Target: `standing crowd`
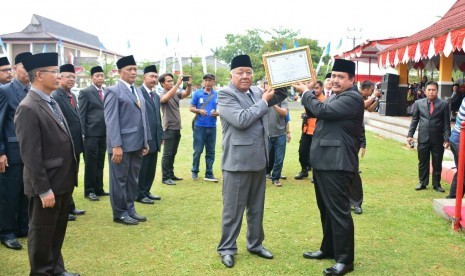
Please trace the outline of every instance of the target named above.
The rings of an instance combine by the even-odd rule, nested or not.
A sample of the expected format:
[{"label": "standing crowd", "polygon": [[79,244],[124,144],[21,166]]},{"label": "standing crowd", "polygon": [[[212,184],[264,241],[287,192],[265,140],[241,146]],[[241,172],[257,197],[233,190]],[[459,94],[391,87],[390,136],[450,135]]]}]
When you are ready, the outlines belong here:
[{"label": "standing crowd", "polygon": [[[195,114],[193,122],[193,156],[191,176],[194,181],[199,179],[201,156],[205,148],[205,181],[218,182],[213,172],[215,157],[217,117],[222,120],[222,154],[223,205],[220,240],[217,249],[223,264],[230,269],[235,265],[235,255],[238,250],[236,241],[240,232],[244,211],[247,219],[247,251],[264,259],[273,259],[273,254],[262,245],[265,237],[263,225],[266,179],[270,178],[275,187],[281,187],[282,170],[286,147],[291,138],[289,128],[288,92],[286,88],[259,87],[253,86],[254,73],[250,56],[238,55],[231,60],[230,84],[219,91],[215,91],[215,75],[204,74],[201,89],[192,92],[192,78],[187,75],[176,79],[169,72],[159,76],[155,65],[144,67],[143,84],[136,88],[137,68],[134,56],[121,57],[116,64],[121,79],[114,85],[104,89],[105,76],[102,67],[96,66],[90,69],[92,84],[81,91],[77,98],[71,91],[75,84],[76,74],[73,64],[58,65],[58,53],[33,54],[27,52],[16,55],[13,67],[5,57],[0,59],[0,241],[7,248],[19,250],[23,247],[16,238],[27,236],[30,267],[30,275],[80,275],[66,271],[61,251],[68,222],[86,212],[76,208],[72,195],[77,183],[81,152],[84,159],[84,196],[90,201],[99,201],[101,196],[109,196],[114,223],[136,225],[147,221],[147,217],[137,212],[135,203],[152,204],[161,197],[151,193],[159,152],[163,149],[161,161],[163,185],[174,185],[183,179],[175,174],[174,165],[181,137],[180,100],[192,95],[189,110]],[[351,213],[362,214],[363,191],[359,168],[359,154],[365,156],[366,142],[363,121],[364,110],[372,111],[378,106],[381,95],[374,93],[374,83],[364,81],[360,91],[354,88],[355,62],[337,59],[324,82],[313,80],[292,85],[294,91],[300,94],[304,108],[299,150],[300,171],[294,178],[302,181],[312,171],[317,204],[320,212],[323,235],[320,248],[302,254],[305,259],[334,259],[336,264],[323,270],[324,275],[343,275],[354,270],[354,226]],[[428,103],[416,102],[409,142],[419,122],[423,140],[419,140],[420,182],[417,190],[426,188],[429,169],[429,153],[433,154],[433,187],[441,192],[436,165],[442,161],[442,152],[449,142],[449,133],[443,124],[448,118],[448,110],[434,94],[437,84],[429,82],[425,86]],[[104,153],[108,153],[109,191],[103,190]],[[457,121],[465,119],[465,104],[461,105],[457,117]],[[437,117],[433,127],[429,118]],[[157,93],[157,85],[162,86],[161,94]],[[430,122],[429,130],[421,126]]]}]

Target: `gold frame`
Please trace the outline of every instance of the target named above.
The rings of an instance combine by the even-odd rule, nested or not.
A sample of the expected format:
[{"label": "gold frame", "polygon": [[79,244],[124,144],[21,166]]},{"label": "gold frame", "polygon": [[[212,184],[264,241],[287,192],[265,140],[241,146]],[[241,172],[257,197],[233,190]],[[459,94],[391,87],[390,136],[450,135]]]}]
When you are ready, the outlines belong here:
[{"label": "gold frame", "polygon": [[[316,79],[316,75],[315,71],[313,67],[311,55],[309,46],[304,46],[296,48],[292,49],[276,52],[263,54],[262,58],[265,69],[266,78],[270,87],[275,88],[283,87],[291,85],[293,83],[300,81],[307,81],[312,79]],[[308,66],[309,70],[308,75],[303,78],[294,79],[286,82],[276,83],[277,84],[272,83],[271,78],[270,68],[268,60],[273,57],[280,56],[286,56],[286,55],[298,53],[299,52],[305,53],[306,59],[308,62]]]}]

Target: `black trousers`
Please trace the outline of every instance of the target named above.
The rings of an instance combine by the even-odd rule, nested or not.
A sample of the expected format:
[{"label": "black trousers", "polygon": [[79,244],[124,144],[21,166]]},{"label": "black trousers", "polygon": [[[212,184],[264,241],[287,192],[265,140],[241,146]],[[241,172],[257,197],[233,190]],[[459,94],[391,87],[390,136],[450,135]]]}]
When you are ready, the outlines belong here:
[{"label": "black trousers", "polygon": [[313,174],[315,185],[317,203],[320,213],[323,231],[323,237],[320,250],[329,256],[334,256],[335,262],[347,264],[353,263],[354,259],[354,226],[351,214],[350,201],[350,194],[351,184],[355,173],[343,171],[328,171],[314,170]]},{"label": "black trousers", "polygon": [[106,136],[100,136],[96,137],[86,137],[84,143],[84,158],[85,162],[84,183],[84,193],[86,197],[90,193],[95,193],[96,195],[100,195],[104,192],[103,185],[103,172],[105,159],[106,147]]},{"label": "black trousers", "polygon": [[310,160],[310,149],[312,141],[313,135],[309,135],[305,133],[302,133],[301,136],[299,147],[299,160],[301,167],[301,171],[307,171],[311,169]]},{"label": "black trousers", "polygon": [[29,275],[55,275],[65,271],[61,250],[66,232],[70,202],[71,193],[67,193],[60,195],[55,195],[55,206],[52,208],[43,208],[41,198],[37,196],[29,198],[29,215],[30,227],[28,237],[28,251],[31,270]]},{"label": "black trousers", "polygon": [[[448,197],[453,198],[457,197],[456,196],[457,182],[457,171],[454,175],[451,185]],[[454,161],[457,169],[458,167],[459,149],[456,144],[452,143],[450,143],[450,147],[452,152],[454,156]],[[462,198],[465,193],[465,179],[463,184],[462,184],[464,188],[463,189]]]},{"label": "black trousers", "polygon": [[433,171],[432,176],[432,181],[433,187],[440,186],[440,182],[442,169],[442,163],[444,150],[444,146],[441,144],[419,143],[417,147],[417,150],[419,162],[419,179],[421,184],[425,186],[429,185],[430,163],[430,157],[431,155]]},{"label": "black trousers", "polygon": [[142,164],[139,172],[138,187],[138,193],[137,198],[140,199],[144,198],[150,191],[155,177],[158,153],[156,150],[155,152],[149,153],[143,157]]},{"label": "black trousers", "polygon": [[354,174],[354,178],[353,178],[351,187],[350,200],[351,206],[356,207],[361,207],[363,202],[363,192],[362,181],[360,175],[358,172]]},{"label": "black trousers", "polygon": [[162,180],[172,179],[174,176],[174,163],[178,148],[181,137],[180,130],[171,130],[167,129],[169,130],[164,131],[163,136],[164,144],[163,144],[162,167]]},{"label": "black trousers", "polygon": [[28,229],[28,200],[24,193],[23,176],[23,164],[9,164],[4,173],[0,174],[0,240],[6,240],[15,238],[18,236],[23,236],[27,235]]}]

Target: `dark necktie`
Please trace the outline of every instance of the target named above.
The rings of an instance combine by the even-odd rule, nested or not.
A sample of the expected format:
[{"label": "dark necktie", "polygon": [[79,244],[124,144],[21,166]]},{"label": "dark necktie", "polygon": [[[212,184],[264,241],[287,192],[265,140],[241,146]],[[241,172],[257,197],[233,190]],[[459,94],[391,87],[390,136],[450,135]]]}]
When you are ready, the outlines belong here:
[{"label": "dark necktie", "polygon": [[103,92],[100,88],[99,91],[98,89],[99,95],[102,101],[104,100],[104,97]]},{"label": "dark necktie", "polygon": [[430,104],[430,108],[429,109],[430,115],[432,115],[434,110],[434,102],[431,101]]},{"label": "dark necktie", "polygon": [[329,91],[327,91],[325,97],[328,98],[329,96]]},{"label": "dark necktie", "polygon": [[250,99],[251,99],[254,104],[256,103],[254,99],[252,94],[250,92],[246,92],[246,93]]},{"label": "dark necktie", "polygon": [[135,96],[137,95],[135,95],[134,86],[130,85],[132,86],[130,86],[132,94]]},{"label": "dark necktie", "polygon": [[73,98],[71,94],[68,94],[68,97],[70,101],[71,106],[74,108],[75,108],[75,103]]},{"label": "dark necktie", "polygon": [[53,97],[50,97],[50,104],[55,115],[59,120],[63,126],[64,122],[63,116],[62,116],[60,111],[57,107],[56,102]]},{"label": "dark necktie", "polygon": [[152,102],[154,99],[154,92],[149,92]]}]

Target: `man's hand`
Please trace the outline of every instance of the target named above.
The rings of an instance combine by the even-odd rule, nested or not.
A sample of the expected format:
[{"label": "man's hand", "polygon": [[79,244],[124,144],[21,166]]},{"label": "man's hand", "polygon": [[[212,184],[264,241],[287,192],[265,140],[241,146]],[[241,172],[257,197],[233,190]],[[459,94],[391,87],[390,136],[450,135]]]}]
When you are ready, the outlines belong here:
[{"label": "man's hand", "polygon": [[407,146],[410,147],[411,147],[411,143],[413,142],[413,137],[408,137],[407,140]]},{"label": "man's hand", "polygon": [[8,168],[8,163],[7,156],[5,155],[1,155],[0,158],[0,173],[4,173],[6,169],[7,166]]},{"label": "man's hand", "polygon": [[266,101],[267,103],[273,99],[274,95],[274,90],[272,88],[268,88],[263,92],[262,97],[262,99]]},{"label": "man's hand", "polygon": [[198,109],[199,113],[198,114],[202,116],[206,116],[207,115],[207,111],[204,109]]},{"label": "man's hand", "polygon": [[42,198],[41,199],[42,203],[42,207],[45,208],[53,208],[55,205],[55,197],[53,191],[51,191],[51,193],[46,196]]},{"label": "man's hand", "polygon": [[148,154],[149,152],[149,147],[142,149],[142,155],[144,156]]},{"label": "man's hand", "polygon": [[445,149],[448,149],[450,145],[450,142],[444,142],[443,146],[444,146]]},{"label": "man's hand", "polygon": [[381,90],[374,90],[373,95],[374,96],[380,98],[381,98],[382,95]]},{"label": "man's hand", "polygon": [[122,160],[123,152],[122,147],[120,146],[116,147],[115,146],[112,150],[112,156],[111,161],[115,164],[120,164]]},{"label": "man's hand", "polygon": [[360,148],[361,156],[362,159],[364,157],[366,152],[366,148]]},{"label": "man's hand", "polygon": [[212,117],[216,117],[220,115],[219,114],[216,110],[212,110],[210,114]]},{"label": "man's hand", "polygon": [[301,94],[306,91],[308,91],[308,87],[304,84],[302,82],[299,82],[292,84],[292,87],[294,87],[294,90],[300,94]]}]

